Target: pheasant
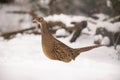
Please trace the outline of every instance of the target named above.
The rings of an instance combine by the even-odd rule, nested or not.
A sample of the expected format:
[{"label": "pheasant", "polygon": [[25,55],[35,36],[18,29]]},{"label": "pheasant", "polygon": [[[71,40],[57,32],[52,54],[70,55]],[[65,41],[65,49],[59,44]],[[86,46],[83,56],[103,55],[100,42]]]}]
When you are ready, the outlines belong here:
[{"label": "pheasant", "polygon": [[33,22],[35,22],[39,24],[41,29],[42,37],[42,48],[45,55],[49,58],[53,60],[57,60],[65,62],[70,62],[71,60],[75,60],[75,59],[80,53],[90,50],[94,48],[100,47],[102,45],[97,45],[85,47],[79,48],[72,48],[63,43],[52,36],[52,35],[49,31],[48,27],[47,26],[47,22],[42,18],[44,17],[34,17]]}]

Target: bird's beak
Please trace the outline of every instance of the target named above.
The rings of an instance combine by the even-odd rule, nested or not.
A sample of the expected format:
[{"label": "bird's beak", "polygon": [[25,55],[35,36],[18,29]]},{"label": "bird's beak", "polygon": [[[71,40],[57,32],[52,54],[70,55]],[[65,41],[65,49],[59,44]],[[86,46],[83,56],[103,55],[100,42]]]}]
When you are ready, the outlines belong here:
[{"label": "bird's beak", "polygon": [[32,23],[36,23],[36,20],[35,19],[31,20],[34,22]]}]

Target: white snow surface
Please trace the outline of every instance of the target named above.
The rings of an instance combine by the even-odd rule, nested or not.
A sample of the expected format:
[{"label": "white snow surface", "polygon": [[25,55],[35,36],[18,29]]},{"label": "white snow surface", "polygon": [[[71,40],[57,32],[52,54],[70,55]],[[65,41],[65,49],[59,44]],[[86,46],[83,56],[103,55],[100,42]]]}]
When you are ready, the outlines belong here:
[{"label": "white snow surface", "polygon": [[[68,63],[66,63],[59,61],[55,60],[51,60],[46,57],[42,51],[41,42],[41,36],[39,35],[29,35],[23,34],[25,35],[17,34],[16,37],[10,40],[5,40],[2,38],[0,38],[0,80],[120,80],[120,62],[118,59],[118,54],[115,53],[117,53],[114,49],[113,47],[104,47],[106,46],[101,47],[85,52],[81,53],[76,59],[75,61],[72,61]],[[71,37],[71,34],[69,37],[63,38],[56,38],[63,42],[67,45],[73,48],[76,48],[86,46],[95,45],[93,44],[94,38],[94,34],[96,29],[99,24],[103,24],[106,22],[102,22],[102,20],[98,20],[96,25],[93,24],[88,22],[88,26],[91,30],[91,32],[86,31],[86,33],[87,33],[91,34],[89,36],[84,34],[81,35],[74,43],[70,43],[69,41]],[[56,20],[64,22],[67,26],[73,26],[69,23],[73,21],[78,21],[87,20],[87,18],[83,16],[78,16],[66,15],[63,14],[59,15],[52,15],[44,18],[47,20]],[[14,23],[9,19],[7,20],[10,21],[8,24],[4,24],[7,19],[3,17],[4,13],[2,13],[1,17],[3,21],[3,22],[0,23],[0,26],[4,26],[3,25],[8,27],[11,23]],[[22,25],[20,26],[29,27],[30,24],[31,25],[29,21],[26,20],[25,23],[21,23]],[[20,25],[17,23],[20,21],[16,20],[18,16],[16,14],[16,18],[12,21],[19,21],[13,24],[12,25],[14,26],[12,27]],[[59,35],[63,30],[59,30],[57,34]],[[11,18],[12,14],[7,17],[10,18]],[[112,23],[113,26],[118,25],[118,24],[113,25]],[[30,16],[26,17],[28,19],[29,17]],[[22,18],[25,17],[24,15]],[[112,25],[108,23],[107,23],[107,24]]]},{"label": "white snow surface", "polygon": [[[0,42],[0,80],[81,80],[79,79],[86,80],[119,80],[120,78],[119,73],[120,75],[120,64],[118,60],[117,59],[116,51],[111,47],[112,48],[102,47],[98,48],[82,53],[77,57],[75,61],[71,61],[70,63],[65,63],[60,61],[52,60],[51,60],[46,57],[42,51],[41,42],[41,36],[31,35],[17,35],[16,38],[12,39],[8,41],[1,39]],[[74,48],[76,47],[80,47],[85,46],[92,45],[93,36],[87,37],[83,35],[82,37],[78,39],[79,40],[74,43],[70,44],[68,40],[70,39],[68,38],[57,38],[61,41],[70,46]]]},{"label": "white snow surface", "polygon": [[64,30],[66,29],[60,29],[56,31],[56,36],[60,36],[58,35],[64,36],[64,35],[68,36],[70,34]]},{"label": "white snow surface", "polygon": [[110,43],[110,39],[108,37],[104,37],[101,43],[101,44],[105,45],[109,45]]}]

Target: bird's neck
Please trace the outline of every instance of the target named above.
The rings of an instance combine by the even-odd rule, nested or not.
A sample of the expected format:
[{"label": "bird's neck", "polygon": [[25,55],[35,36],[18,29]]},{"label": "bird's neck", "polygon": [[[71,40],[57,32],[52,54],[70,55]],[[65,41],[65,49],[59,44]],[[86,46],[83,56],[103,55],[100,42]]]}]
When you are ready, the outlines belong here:
[{"label": "bird's neck", "polygon": [[45,38],[52,37],[51,33],[50,33],[46,23],[44,21],[42,24],[41,22],[41,26],[40,24],[41,28],[42,38]]}]

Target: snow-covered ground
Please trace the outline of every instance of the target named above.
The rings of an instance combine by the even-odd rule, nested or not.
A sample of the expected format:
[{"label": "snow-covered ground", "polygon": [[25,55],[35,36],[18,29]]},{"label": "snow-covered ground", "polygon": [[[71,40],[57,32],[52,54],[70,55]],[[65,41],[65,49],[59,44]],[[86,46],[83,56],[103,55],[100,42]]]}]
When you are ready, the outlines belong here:
[{"label": "snow-covered ground", "polygon": [[[0,80],[120,80],[120,62],[118,59],[118,55],[116,51],[115,51],[113,47],[101,47],[82,53],[77,57],[75,61],[72,61],[68,63],[66,63],[59,61],[51,60],[46,57],[42,51],[41,42],[41,35],[36,35],[30,34],[32,35],[23,34],[25,35],[17,34],[16,37],[10,40],[4,40],[4,39],[0,37]],[[71,47],[76,48],[86,46],[93,45],[94,35],[96,27],[97,29],[96,25],[93,24],[89,22],[87,27],[89,27],[92,31],[90,32],[86,29],[82,32],[90,34],[89,36],[84,34],[81,35],[74,43],[70,43],[69,41],[71,37],[71,34],[69,37],[63,38],[56,38],[58,39]],[[62,14],[60,15],[56,15],[45,17],[46,20],[56,20],[63,21],[66,25],[71,26],[70,22],[72,21],[76,21],[89,20],[89,19],[83,16],[69,16]],[[2,16],[2,23],[0,23],[0,27],[4,25],[7,26],[11,25],[9,24],[3,24],[7,19],[4,18],[4,13],[0,16]],[[99,23],[97,25],[100,25],[101,21],[101,19],[95,22]],[[62,31],[66,32],[63,30],[62,30],[55,34],[59,35]],[[28,20],[28,23],[25,22],[25,24],[31,25],[31,24]],[[10,15],[14,16],[12,14],[8,15],[11,19],[11,17]],[[15,21],[17,20],[15,19],[14,18],[11,20]],[[20,18],[22,18],[19,16],[15,16]],[[22,19],[24,17],[23,15]],[[9,18],[8,21],[10,21]],[[16,23],[18,26],[17,22]],[[10,24],[13,25],[15,24]]]},{"label": "snow-covered ground", "polygon": [[[16,38],[9,40],[9,41],[1,39],[0,42],[0,80],[81,80],[79,79],[86,80],[120,80],[120,63],[117,59],[116,51],[112,48],[102,47],[91,50],[87,52],[81,53],[76,59],[76,60],[69,63],[63,63],[65,62],[51,60],[46,57],[42,51],[41,44],[41,36],[31,35],[22,35],[18,34],[16,37]],[[74,43],[70,44],[68,40],[70,39],[68,38],[59,38],[59,40],[72,47],[80,47],[90,45],[92,45],[92,42],[93,36],[87,37],[83,35]]]}]

